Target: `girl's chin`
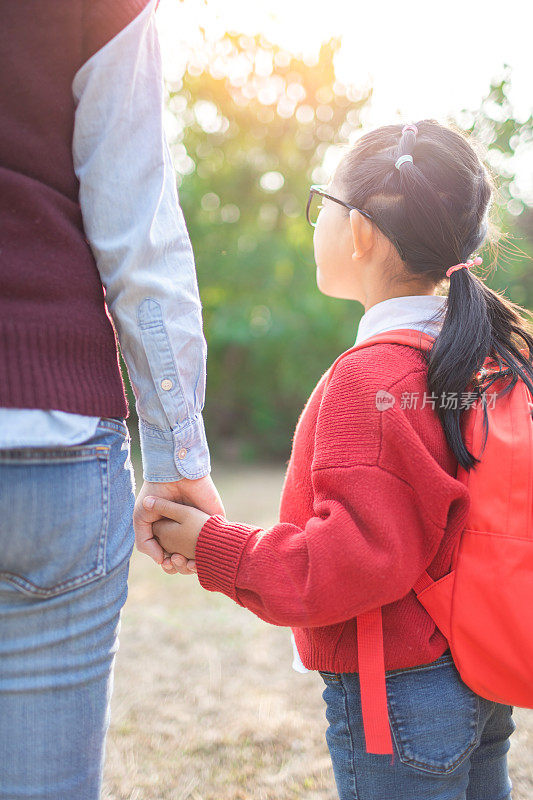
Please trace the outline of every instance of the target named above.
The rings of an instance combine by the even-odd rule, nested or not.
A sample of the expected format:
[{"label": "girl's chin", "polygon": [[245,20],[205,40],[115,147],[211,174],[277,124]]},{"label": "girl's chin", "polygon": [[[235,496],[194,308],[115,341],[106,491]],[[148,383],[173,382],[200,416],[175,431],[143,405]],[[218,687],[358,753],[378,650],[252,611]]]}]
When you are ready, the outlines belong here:
[{"label": "girl's chin", "polygon": [[321,293],[327,296],[339,299],[354,299],[346,288],[345,290],[335,282],[327,279],[327,277],[323,275],[317,267],[316,278],[317,286]]},{"label": "girl's chin", "polygon": [[317,285],[320,291],[324,294],[330,296],[334,296],[332,282],[328,281],[327,277],[322,273],[317,266],[316,275],[316,279]]}]

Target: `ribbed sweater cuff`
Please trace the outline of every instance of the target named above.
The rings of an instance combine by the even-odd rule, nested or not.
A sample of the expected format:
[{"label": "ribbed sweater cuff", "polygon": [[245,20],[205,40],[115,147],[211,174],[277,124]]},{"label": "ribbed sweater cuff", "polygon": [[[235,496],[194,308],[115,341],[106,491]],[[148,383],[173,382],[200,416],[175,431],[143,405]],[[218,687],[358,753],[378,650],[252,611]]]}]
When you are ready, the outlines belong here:
[{"label": "ribbed sweater cuff", "polygon": [[241,555],[251,535],[261,529],[235,522],[230,522],[221,515],[216,514],[209,517],[201,529],[196,545],[195,558],[199,582],[204,589],[221,592],[237,602],[235,582]]}]

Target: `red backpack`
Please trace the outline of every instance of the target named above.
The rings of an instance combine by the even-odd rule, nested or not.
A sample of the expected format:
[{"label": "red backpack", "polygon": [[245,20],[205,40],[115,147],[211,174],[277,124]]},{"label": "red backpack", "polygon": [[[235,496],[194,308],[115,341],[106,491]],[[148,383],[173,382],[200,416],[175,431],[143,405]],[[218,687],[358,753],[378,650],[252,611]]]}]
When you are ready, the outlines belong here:
[{"label": "red backpack", "polygon": [[[486,405],[489,427],[485,449],[481,452],[484,436],[482,403],[478,400],[463,411],[462,431],[466,447],[482,461],[469,471],[458,465],[456,477],[468,486],[471,504],[466,524],[454,548],[450,571],[435,582],[425,570],[413,587],[417,597],[448,641],[454,663],[464,683],[480,696],[499,703],[533,709],[533,398],[526,384],[518,378],[513,389]],[[383,649],[381,607],[357,616],[359,676],[366,747],[368,753],[393,753],[388,714]],[[397,343],[428,350],[435,338],[417,330],[405,328],[373,335],[347,352],[379,343]],[[487,357],[482,369],[488,376],[500,371],[497,362]],[[489,392],[499,392],[509,382],[507,376],[494,379]]]}]

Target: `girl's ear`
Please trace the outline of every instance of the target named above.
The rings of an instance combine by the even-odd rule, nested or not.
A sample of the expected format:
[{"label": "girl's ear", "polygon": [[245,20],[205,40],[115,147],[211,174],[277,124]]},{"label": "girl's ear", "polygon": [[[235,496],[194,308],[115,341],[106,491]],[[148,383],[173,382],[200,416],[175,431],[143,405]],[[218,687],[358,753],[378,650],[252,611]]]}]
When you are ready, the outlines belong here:
[{"label": "girl's ear", "polygon": [[363,215],[358,211],[353,208],[350,212],[350,222],[352,234],[353,249],[352,258],[355,260],[365,256],[367,252],[371,249],[374,243],[374,231],[371,222]]}]

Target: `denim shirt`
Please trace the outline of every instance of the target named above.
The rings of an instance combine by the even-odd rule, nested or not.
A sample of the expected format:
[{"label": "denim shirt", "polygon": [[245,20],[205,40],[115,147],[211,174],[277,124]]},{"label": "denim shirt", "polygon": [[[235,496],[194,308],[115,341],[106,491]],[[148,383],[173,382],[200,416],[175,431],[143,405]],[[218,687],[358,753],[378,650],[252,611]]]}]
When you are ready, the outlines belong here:
[{"label": "denim shirt", "polygon": [[[371,336],[390,330],[406,327],[423,331],[436,337],[442,323],[442,319],[431,319],[435,314],[438,318],[444,309],[447,297],[439,295],[411,295],[390,298],[375,304],[364,313],[360,320],[354,346]],[[309,671],[302,663],[293,633],[291,632],[293,655],[292,667],[295,671],[303,674]]]},{"label": "denim shirt", "polygon": [[[76,105],[72,151],[75,171],[80,183],[79,198],[86,235],[94,255],[135,396],[145,481],[170,481],[199,478],[210,473],[210,461],[202,415],[205,396],[207,346],[203,333],[201,308],[193,252],[177,193],[174,169],[163,126],[164,88],[161,56],[155,18],[156,0],[151,0],[141,13],[80,67],[71,87]],[[101,418],[57,410],[0,408],[0,448],[69,445],[85,441],[93,435]]]}]

